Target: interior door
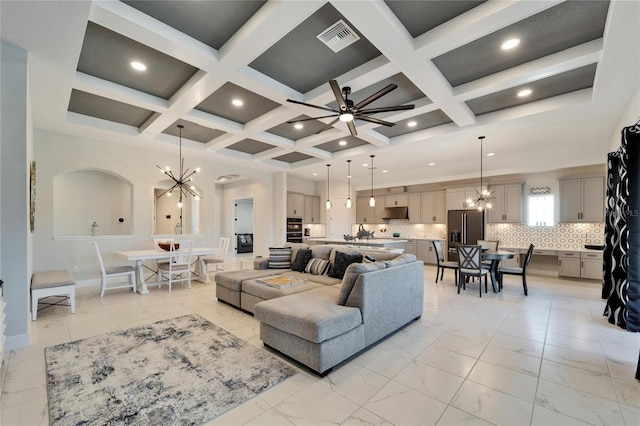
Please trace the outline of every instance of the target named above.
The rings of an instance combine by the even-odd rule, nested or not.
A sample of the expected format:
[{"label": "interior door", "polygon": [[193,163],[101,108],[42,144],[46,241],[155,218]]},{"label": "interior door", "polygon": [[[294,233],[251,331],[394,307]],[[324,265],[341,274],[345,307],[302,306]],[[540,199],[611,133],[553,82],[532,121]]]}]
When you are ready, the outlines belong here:
[{"label": "interior door", "polygon": [[332,239],[343,240],[344,235],[351,234],[349,216],[349,209],[347,209],[345,205],[346,199],[333,199],[331,209],[327,211],[327,237]]}]

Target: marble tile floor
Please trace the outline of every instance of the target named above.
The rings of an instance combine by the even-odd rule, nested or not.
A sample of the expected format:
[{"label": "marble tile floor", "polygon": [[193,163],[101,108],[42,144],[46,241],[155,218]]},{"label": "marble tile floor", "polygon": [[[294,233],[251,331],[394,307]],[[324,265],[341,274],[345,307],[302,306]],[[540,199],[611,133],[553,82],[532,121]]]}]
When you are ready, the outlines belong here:
[{"label": "marble tile floor", "polygon": [[[444,282],[434,283],[435,267],[425,266],[424,314],[419,320],[345,364],[324,378],[319,378],[303,370],[297,375],[211,421],[210,425],[558,425],[640,425],[640,382],[634,379],[640,344],[640,335],[628,332],[608,323],[602,315],[604,303],[600,298],[600,283],[529,275],[529,297],[524,297],[518,277],[506,277],[503,293],[478,296],[476,284],[471,284],[458,296],[452,274],[447,273]],[[29,324],[30,346],[11,352],[0,407],[1,425],[47,425],[48,417],[43,347],[191,313],[198,314],[253,344],[260,346],[258,323],[250,316],[215,300],[215,286],[194,282],[192,289],[175,286],[172,293],[152,287],[150,294],[142,296],[122,290],[113,290],[100,299],[97,287],[78,288],[76,315],[71,315],[67,308],[53,308],[39,313],[38,320]],[[235,259],[226,265],[227,270],[241,267]]]}]

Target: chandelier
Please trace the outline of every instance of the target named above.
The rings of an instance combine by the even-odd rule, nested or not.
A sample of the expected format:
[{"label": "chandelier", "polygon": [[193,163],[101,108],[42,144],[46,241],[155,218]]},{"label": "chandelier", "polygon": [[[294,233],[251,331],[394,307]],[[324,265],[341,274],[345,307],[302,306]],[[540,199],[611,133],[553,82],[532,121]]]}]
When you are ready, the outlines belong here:
[{"label": "chandelier", "polygon": [[200,168],[190,171],[188,168],[184,170],[184,159],[182,156],[182,133],[183,125],[178,124],[179,132],[179,143],[180,169],[177,178],[169,166],[162,168],[160,166],[156,165],[161,172],[169,177],[173,182],[173,186],[161,193],[157,198],[161,197],[165,194],[170,197],[176,189],[179,193],[178,209],[183,207],[183,196],[187,196],[189,194],[194,197],[195,201],[201,198],[197,192],[196,188],[192,184],[194,174],[199,172]]},{"label": "chandelier", "polygon": [[478,210],[481,211],[485,209],[490,209],[492,206],[490,200],[495,197],[491,197],[494,191],[488,191],[487,189],[483,189],[482,160],[483,162],[483,143],[484,135],[479,137],[481,147],[480,148],[480,190],[476,189],[476,198],[467,200],[467,204],[471,207],[477,207]]}]

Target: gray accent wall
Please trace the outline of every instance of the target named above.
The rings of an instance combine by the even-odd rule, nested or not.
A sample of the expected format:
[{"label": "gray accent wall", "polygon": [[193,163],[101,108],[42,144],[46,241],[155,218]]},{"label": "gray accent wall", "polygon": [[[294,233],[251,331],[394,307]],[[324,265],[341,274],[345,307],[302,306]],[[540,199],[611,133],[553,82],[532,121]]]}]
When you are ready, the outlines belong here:
[{"label": "gray accent wall", "polygon": [[28,345],[28,319],[31,240],[28,220],[29,206],[28,189],[31,145],[31,126],[28,99],[28,56],[25,50],[3,43],[1,47],[0,59],[0,85],[2,89],[0,93],[2,125],[0,131],[0,275],[4,281],[3,296],[6,306],[6,351]]}]

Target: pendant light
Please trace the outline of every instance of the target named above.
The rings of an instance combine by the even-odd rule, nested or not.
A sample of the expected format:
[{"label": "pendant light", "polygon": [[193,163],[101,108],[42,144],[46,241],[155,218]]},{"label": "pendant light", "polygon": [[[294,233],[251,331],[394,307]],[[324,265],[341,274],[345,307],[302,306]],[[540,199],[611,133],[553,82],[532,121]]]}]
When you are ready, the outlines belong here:
[{"label": "pendant light", "polygon": [[348,197],[346,201],[346,208],[352,208],[352,201],[350,197],[351,180],[350,165],[351,160],[347,160],[348,166]]},{"label": "pendant light", "polygon": [[480,188],[479,192],[476,188],[476,198],[472,200],[471,199],[467,200],[468,204],[471,206],[476,206],[479,211],[486,209],[490,209],[492,206],[490,200],[495,197],[490,197],[493,192],[483,189],[483,172],[482,168],[483,160],[483,141],[486,136],[479,136],[480,144]]},{"label": "pendant light", "polygon": [[369,206],[371,207],[375,207],[376,202],[375,198],[373,194],[373,175],[374,165],[373,163],[375,155],[370,155],[371,159],[371,196],[369,202]]},{"label": "pendant light", "polygon": [[327,164],[327,199],[325,205],[326,210],[331,209],[331,204],[329,194],[329,172],[330,164]]}]

